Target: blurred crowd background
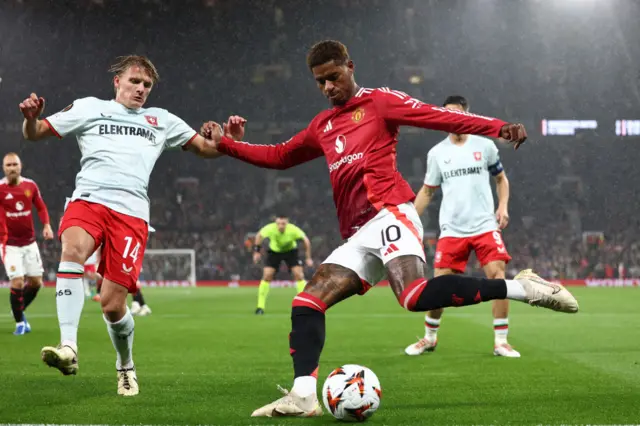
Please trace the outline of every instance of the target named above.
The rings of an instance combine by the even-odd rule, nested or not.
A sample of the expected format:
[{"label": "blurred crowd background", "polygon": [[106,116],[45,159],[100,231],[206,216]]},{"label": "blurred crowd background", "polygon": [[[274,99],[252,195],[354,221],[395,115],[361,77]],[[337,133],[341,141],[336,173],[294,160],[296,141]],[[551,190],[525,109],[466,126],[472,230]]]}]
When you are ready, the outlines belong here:
[{"label": "blurred crowd background", "polygon": [[[246,141],[277,144],[304,127],[327,103],[319,93],[305,64],[305,53],[314,42],[331,37],[345,42],[356,64],[356,79],[362,87],[390,87],[402,90],[426,102],[439,104],[451,93],[466,96],[474,112],[525,123],[531,139],[517,152],[501,145],[502,160],[511,183],[510,223],[504,238],[513,258],[510,271],[532,266],[544,276],[557,278],[640,277],[640,224],[637,216],[640,144],[640,128],[631,120],[640,119],[640,42],[636,28],[640,3],[621,0],[597,1],[511,0],[311,0],[85,0],[81,1],[7,0],[0,3],[0,141],[4,152],[15,151],[22,155],[24,175],[36,180],[49,207],[55,229],[62,212],[65,197],[71,195],[81,156],[74,138],[33,143],[22,141],[19,102],[33,91],[46,98],[50,115],[81,96],[113,97],[111,77],[106,71],[116,56],[133,53],[148,55],[158,67],[161,78],[148,103],[168,109],[197,129],[204,120],[224,121],[229,114],[241,114],[249,120]],[[315,263],[320,263],[340,242],[326,163],[322,159],[285,171],[261,170],[228,158],[204,160],[178,150],[164,154],[157,163],[150,182],[151,223],[158,231],[150,237],[149,248],[190,248],[196,251],[197,279],[259,279],[261,267],[251,263],[251,235],[278,213],[284,212],[311,237]],[[398,167],[417,192],[422,184],[427,151],[446,134],[406,128],[400,135]],[[146,272],[146,279],[182,279],[188,265],[156,256]],[[546,120],[596,120],[597,127],[554,136],[542,122]],[[426,250],[431,263],[437,229],[438,195],[424,216]],[[40,242],[48,279],[55,276],[60,247],[58,242]],[[479,265],[472,260],[468,272],[480,273]]]}]

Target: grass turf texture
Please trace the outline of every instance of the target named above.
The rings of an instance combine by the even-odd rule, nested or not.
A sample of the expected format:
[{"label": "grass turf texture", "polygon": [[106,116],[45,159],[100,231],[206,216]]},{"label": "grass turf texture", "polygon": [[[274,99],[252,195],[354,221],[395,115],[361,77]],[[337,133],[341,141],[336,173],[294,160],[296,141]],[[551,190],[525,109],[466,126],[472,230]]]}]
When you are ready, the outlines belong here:
[{"label": "grass turf texture", "polygon": [[[402,311],[388,288],[379,288],[362,297],[354,297],[329,310],[327,317],[327,341],[322,355],[319,387],[330,370],[348,362],[369,366],[380,378],[383,390],[382,407],[368,422],[372,424],[536,424],[637,423],[640,419],[640,316],[638,308],[639,288],[574,288],[582,310],[578,315],[561,314],[512,303],[510,341],[523,355],[522,359],[505,359],[492,356],[493,333],[490,304],[445,311],[437,352],[416,357],[405,356],[402,349],[423,333],[423,315]],[[13,323],[8,302],[8,289],[0,290],[0,378],[0,423],[205,424],[323,424],[336,422],[328,413],[317,419],[250,419],[252,410],[280,396],[275,384],[291,387],[293,370],[288,352],[289,312],[293,289],[272,289],[265,316],[254,316],[256,288],[147,289],[144,294],[154,313],[151,317],[137,318],[134,353],[141,390],[139,397],[127,398],[116,396],[115,356],[97,303],[87,300],[80,327],[79,375],[68,378],[41,363],[39,352],[43,345],[55,345],[59,339],[54,290],[49,288],[42,291],[28,313],[33,332],[24,336],[12,336]]]}]

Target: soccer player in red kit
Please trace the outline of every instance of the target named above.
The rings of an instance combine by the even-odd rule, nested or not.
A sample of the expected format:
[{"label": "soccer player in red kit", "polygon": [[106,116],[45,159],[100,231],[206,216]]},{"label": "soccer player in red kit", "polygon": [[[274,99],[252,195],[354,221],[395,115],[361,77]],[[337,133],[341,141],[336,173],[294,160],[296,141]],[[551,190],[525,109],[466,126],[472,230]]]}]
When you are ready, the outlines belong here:
[{"label": "soccer player in red kit", "polygon": [[36,240],[32,212],[34,205],[43,226],[43,238],[48,239],[53,239],[53,232],[50,224],[48,211],[37,184],[32,180],[21,176],[22,166],[19,156],[14,153],[9,153],[4,156],[3,163],[4,178],[0,182],[0,203],[2,210],[2,225],[3,233],[0,245],[0,252],[7,275],[11,283],[10,304],[16,324],[14,335],[22,335],[32,330],[24,314],[24,310],[33,302],[42,284],[43,266]]},{"label": "soccer player in red kit", "polygon": [[[328,308],[351,296],[364,293],[387,275],[392,289],[400,305],[410,311],[426,311],[443,307],[469,305],[490,300],[507,298],[564,312],[577,312],[578,304],[574,297],[560,285],[549,283],[529,271],[523,272],[513,280],[477,278],[454,275],[425,279],[421,223],[412,202],[416,196],[396,168],[396,149],[399,126],[408,125],[462,134],[476,134],[503,138],[518,145],[525,141],[526,133],[523,125],[506,123],[500,120],[426,104],[403,93],[385,88],[369,89],[359,87],[354,80],[354,65],[344,45],[336,41],[323,41],[313,46],[308,54],[307,63],[321,91],[331,102],[332,108],[319,113],[306,128],[285,143],[274,145],[255,145],[234,141],[224,136],[216,123],[205,123],[200,131],[215,141],[220,152],[264,168],[285,169],[324,156],[327,162],[342,236],[347,241],[333,252],[319,268],[303,292],[295,297],[292,304],[290,346],[294,369],[294,388],[283,397],[254,411],[252,416],[314,416],[322,414],[316,392],[319,361],[325,338],[325,313]],[[226,129],[244,126],[244,120],[234,115],[225,125]]]}]

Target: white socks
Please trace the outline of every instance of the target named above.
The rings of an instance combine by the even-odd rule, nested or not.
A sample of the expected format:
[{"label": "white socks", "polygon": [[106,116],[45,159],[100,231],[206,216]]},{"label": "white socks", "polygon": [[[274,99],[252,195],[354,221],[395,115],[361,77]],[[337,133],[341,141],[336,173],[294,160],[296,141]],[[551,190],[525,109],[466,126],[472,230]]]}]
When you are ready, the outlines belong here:
[{"label": "white socks", "polygon": [[494,337],[495,345],[507,344],[508,328],[508,318],[493,319]]},{"label": "white socks", "polygon": [[316,393],[317,383],[317,379],[312,376],[301,376],[294,379],[293,387],[291,391],[296,393],[300,397],[304,398]]},{"label": "white socks", "polygon": [[84,266],[74,262],[60,262],[56,283],[56,297],[57,313],[61,335],[61,344],[72,347],[77,353],[77,333],[80,319],[85,299],[84,295],[83,282]]},{"label": "white socks", "polygon": [[437,339],[437,335],[440,325],[441,319],[434,319],[429,317],[425,315],[425,338],[428,340],[433,342]]},{"label": "white socks", "polygon": [[125,314],[119,321],[111,324],[105,316],[104,318],[108,331],[117,354],[116,369],[133,368],[132,350],[134,335],[134,320],[128,307]]},{"label": "white socks", "polygon": [[511,280],[505,279],[507,289],[507,293],[506,298],[513,300],[524,301],[526,296],[526,292],[525,292],[524,288],[520,282],[516,280]]}]

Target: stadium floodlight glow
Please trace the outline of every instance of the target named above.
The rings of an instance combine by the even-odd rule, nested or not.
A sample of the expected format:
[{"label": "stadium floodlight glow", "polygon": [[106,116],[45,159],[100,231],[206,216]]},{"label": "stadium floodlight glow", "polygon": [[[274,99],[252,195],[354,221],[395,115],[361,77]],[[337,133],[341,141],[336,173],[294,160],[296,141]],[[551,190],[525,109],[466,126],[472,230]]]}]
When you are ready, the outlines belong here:
[{"label": "stadium floodlight glow", "polygon": [[581,130],[585,129],[590,130],[594,130],[598,128],[598,124],[596,120],[565,120],[543,119],[541,123],[542,135],[561,135],[559,136],[575,135],[577,130]]}]

